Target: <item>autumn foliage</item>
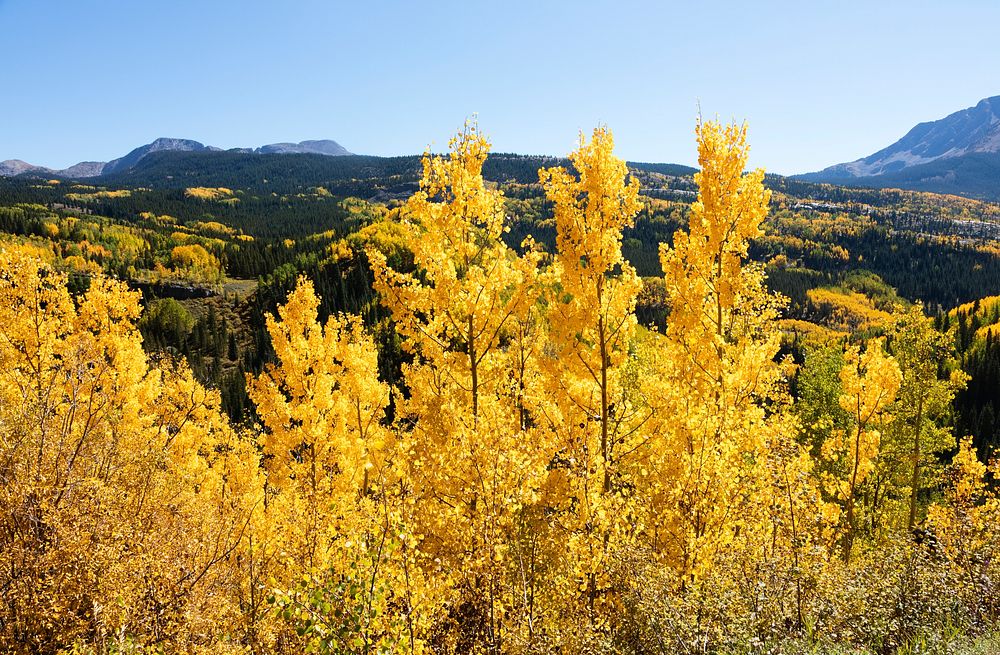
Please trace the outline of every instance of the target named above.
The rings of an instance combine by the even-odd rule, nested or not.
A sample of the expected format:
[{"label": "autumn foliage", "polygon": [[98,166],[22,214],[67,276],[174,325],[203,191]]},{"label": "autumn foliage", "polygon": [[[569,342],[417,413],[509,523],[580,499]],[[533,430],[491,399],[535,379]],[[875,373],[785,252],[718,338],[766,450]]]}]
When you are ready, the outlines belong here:
[{"label": "autumn foliage", "polygon": [[[762,170],[748,171],[747,127],[698,121],[699,191],[686,227],[660,248],[660,292],[669,311],[664,330],[643,327],[635,314],[645,284],[623,254],[622,236],[643,206],[638,182],[614,153],[611,131],[598,127],[569,157],[569,165],[538,172],[558,237],[551,253],[531,241],[510,245],[504,195],[481,175],[490,145],[474,124],[466,124],[444,156],[425,155],[419,191],[356,238],[403,351],[400,378],[386,379],[375,335],[359,316],[334,314],[321,322],[315,287],[304,277],[267,324],[274,361],[246,382],[255,422],[237,429],[220,412],[218,393],[199,384],[184,363],[145,355],[139,331],[140,298],[122,283],[98,276],[84,294],[71,296],[65,277],[22,246],[0,248],[0,643],[11,652],[456,653],[727,652],[786,643],[809,647],[841,641],[883,651],[942,638],[948,629],[991,630],[1000,607],[994,586],[1000,501],[988,483],[994,473],[948,431],[946,409],[965,379],[950,372],[951,344],[918,310],[881,316],[849,343],[829,339],[811,346],[798,366],[782,353],[781,297],[767,291],[763,266],[747,261],[752,240],[760,238],[770,199]],[[212,275],[219,263],[200,245],[179,245],[170,253],[174,264]],[[225,189],[187,189],[195,197],[215,201]]]}]

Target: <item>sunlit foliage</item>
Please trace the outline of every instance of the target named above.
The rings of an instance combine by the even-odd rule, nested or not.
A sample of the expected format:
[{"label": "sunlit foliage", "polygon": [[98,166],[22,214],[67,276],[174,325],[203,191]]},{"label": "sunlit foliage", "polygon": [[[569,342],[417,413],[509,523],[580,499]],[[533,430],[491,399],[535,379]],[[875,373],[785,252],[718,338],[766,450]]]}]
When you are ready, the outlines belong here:
[{"label": "sunlit foliage", "polygon": [[[0,212],[12,236],[0,245],[0,645],[14,653],[363,653],[826,652],[835,645],[881,652],[947,652],[956,636],[997,629],[998,470],[952,431],[950,408],[967,384],[954,352],[991,349],[998,310],[992,299],[931,321],[875,273],[852,271],[801,290],[804,260],[842,266],[861,255],[829,240],[830,233],[863,245],[879,226],[815,204],[796,209],[766,189],[763,170],[748,171],[747,126],[697,122],[699,170],[689,182],[620,160],[605,126],[583,136],[567,160],[546,161],[535,182],[514,171],[501,186],[486,180],[490,143],[474,123],[465,124],[444,155],[425,154],[409,200],[385,206],[335,198],[325,185],[273,194],[273,206],[328,202],[349,235],[331,227],[258,241],[211,213],[260,200],[224,187],[192,187],[174,194],[201,206],[197,217],[143,210],[132,223],[23,204]],[[138,279],[222,285],[228,266],[254,267],[248,254],[273,264],[242,311],[260,316],[259,333],[247,336],[226,296],[191,303],[169,298],[147,302],[104,271]],[[801,292],[793,309],[766,285],[770,270]],[[134,199],[115,190],[77,189],[88,206]],[[206,358],[230,384],[221,393],[197,381]],[[238,384],[251,407],[233,422],[222,411]],[[641,183],[673,184],[670,199],[641,197]],[[832,329],[781,319],[783,311],[809,312]],[[268,356],[254,362],[240,350],[252,338]],[[523,239],[525,214],[530,214],[542,237]],[[934,207],[932,199],[907,194],[916,211]],[[754,247],[771,248],[766,265],[752,261]],[[764,234],[777,223],[790,228],[781,238]],[[955,220],[986,209],[973,202]]]}]

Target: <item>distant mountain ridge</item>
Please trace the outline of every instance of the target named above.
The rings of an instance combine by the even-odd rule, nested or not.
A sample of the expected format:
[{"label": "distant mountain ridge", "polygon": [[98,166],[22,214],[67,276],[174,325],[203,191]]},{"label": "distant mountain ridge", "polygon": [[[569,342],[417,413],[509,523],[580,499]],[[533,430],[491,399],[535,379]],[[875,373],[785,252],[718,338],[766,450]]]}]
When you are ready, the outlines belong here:
[{"label": "distant mountain ridge", "polygon": [[[255,153],[249,150],[230,149],[223,151],[162,151],[150,153],[131,169],[100,177],[97,184],[118,188],[182,189],[192,187],[229,187],[263,195],[297,193],[310,187],[322,187],[335,196],[352,196],[381,200],[404,199],[419,189],[419,180],[422,173],[422,154],[385,157],[362,155],[333,156],[314,154]],[[483,176],[492,182],[537,183],[539,168],[572,165],[567,159],[544,155],[526,155],[510,153],[490,153],[483,167]],[[666,176],[676,178],[689,178],[697,169],[677,164],[628,162],[630,170],[640,176]],[[691,182],[684,182],[680,187],[687,189]]]},{"label": "distant mountain ridge", "polygon": [[29,171],[46,170],[23,161],[18,159],[13,159],[0,162],[0,176],[11,177],[19,175]]},{"label": "distant mountain ridge", "polygon": [[[0,162],[0,177],[10,177],[27,174],[76,179],[118,174],[131,170],[142,160],[150,154],[161,152],[192,152],[221,151],[222,149],[187,139],[161,137],[150,143],[134,149],[122,157],[106,162],[84,161],[65,169],[56,169],[30,164],[21,160],[13,159]],[[257,154],[317,154],[327,156],[343,156],[353,154],[334,140],[308,140],[297,143],[278,143],[265,145],[257,148],[237,148],[232,150],[238,152]]]},{"label": "distant mountain ridge", "polygon": [[342,156],[354,154],[336,142],[331,140],[310,140],[297,143],[278,143],[266,145],[258,148],[253,152],[259,154],[319,154],[331,156]]},{"label": "distant mountain ridge", "polygon": [[994,199],[1000,198],[1000,95],[982,100],[974,106],[951,114],[939,120],[918,124],[892,145],[861,159],[831,166],[817,172],[794,176],[804,180],[850,186],[867,186],[878,187],[897,186],[908,189],[952,193]]},{"label": "distant mountain ridge", "polygon": [[213,148],[192,140],[160,137],[149,144],[139,147],[131,151],[125,156],[113,160],[104,165],[99,175],[111,174],[132,168],[143,158],[149,154],[155,152],[169,151],[196,152],[208,150],[220,150],[217,148]]}]

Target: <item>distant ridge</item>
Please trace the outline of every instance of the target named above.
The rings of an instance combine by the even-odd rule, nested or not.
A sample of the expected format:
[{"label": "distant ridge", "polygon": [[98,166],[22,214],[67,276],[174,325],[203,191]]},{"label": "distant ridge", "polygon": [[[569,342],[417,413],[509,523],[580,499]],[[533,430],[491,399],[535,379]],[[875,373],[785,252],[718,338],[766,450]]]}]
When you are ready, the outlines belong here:
[{"label": "distant ridge", "polygon": [[33,165],[18,159],[11,159],[0,162],[0,176],[11,177],[23,174],[27,172],[36,172],[48,171],[51,169],[47,169]]},{"label": "distant ridge", "polygon": [[939,120],[918,124],[892,145],[861,159],[831,166],[817,172],[795,176],[799,179],[849,186],[898,187],[909,189],[958,194],[991,199],[1000,199],[1000,95],[982,100],[974,106],[951,114]]},{"label": "distant ridge", "polygon": [[336,142],[331,140],[310,140],[297,143],[279,143],[266,145],[256,149],[254,152],[261,154],[319,154],[331,156],[342,156],[353,154]]},{"label": "distant ridge", "polygon": [[111,174],[132,168],[143,158],[151,153],[165,151],[197,152],[211,149],[203,144],[192,140],[161,137],[148,144],[138,147],[122,157],[108,162],[102,168],[99,175]]},{"label": "distant ridge", "polygon": [[[148,155],[160,152],[197,152],[220,151],[221,149],[188,139],[161,137],[150,143],[134,149],[124,156],[108,162],[85,161],[61,170],[31,164],[17,159],[13,159],[0,162],[0,177],[12,177],[20,175],[28,175],[75,179],[88,178],[118,174],[131,170]],[[257,148],[238,148],[233,151],[254,154],[317,154],[327,156],[343,156],[353,154],[334,140],[308,140],[297,143],[278,143],[265,145]]]},{"label": "distant ridge", "polygon": [[[91,183],[116,188],[182,189],[192,187],[218,187],[239,188],[251,193],[264,195],[294,193],[310,187],[322,187],[335,196],[353,196],[381,200],[405,199],[418,190],[422,167],[420,154],[386,157],[361,155],[331,156],[312,153],[256,153],[249,150],[230,149],[221,151],[161,151],[148,153],[133,168],[91,179]],[[544,155],[528,155],[508,153],[490,153],[483,167],[484,178],[499,183],[537,184],[539,168],[572,165],[567,159]],[[651,180],[659,176],[690,178],[696,169],[678,164],[627,162],[631,172],[643,180]],[[679,187],[689,193],[690,182],[681,182]]]}]

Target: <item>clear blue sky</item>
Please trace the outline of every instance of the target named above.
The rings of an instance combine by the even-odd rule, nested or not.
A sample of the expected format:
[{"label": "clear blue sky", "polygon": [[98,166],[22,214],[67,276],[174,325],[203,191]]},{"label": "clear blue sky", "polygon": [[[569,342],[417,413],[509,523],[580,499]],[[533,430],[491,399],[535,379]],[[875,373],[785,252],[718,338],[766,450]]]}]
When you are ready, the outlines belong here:
[{"label": "clear blue sky", "polygon": [[779,173],[804,172],[867,155],[895,140],[917,122],[936,119],[1000,92],[1000,2],[965,0],[947,2],[726,2],[528,1],[486,2],[380,1],[134,0],[0,0],[0,159],[19,158],[40,165],[63,167],[84,159],[109,160],[159,136],[186,137],[224,148],[332,137],[353,152],[382,155],[420,153],[428,144],[439,150],[468,115],[476,114],[498,151],[563,154],[573,149],[578,132],[604,122],[615,132],[619,155],[632,160],[694,163],[693,126],[699,102],[704,115],[749,121],[754,164]]}]

